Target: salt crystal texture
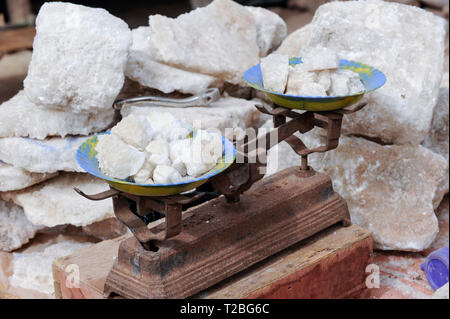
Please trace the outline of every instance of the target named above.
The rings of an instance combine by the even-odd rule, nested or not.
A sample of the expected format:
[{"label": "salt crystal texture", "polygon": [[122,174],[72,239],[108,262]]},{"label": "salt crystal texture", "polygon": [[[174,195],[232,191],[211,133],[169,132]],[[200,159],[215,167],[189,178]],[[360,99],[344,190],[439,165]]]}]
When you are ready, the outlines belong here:
[{"label": "salt crystal texture", "polygon": [[32,102],[52,108],[92,113],[110,109],[124,82],[124,72],[129,48],[131,44],[131,33],[126,23],[120,19],[109,14],[106,10],[59,2],[53,2],[42,5],[36,20],[36,34],[33,45],[33,53],[27,77],[24,81],[25,93]]},{"label": "salt crystal texture", "polygon": [[445,157],[448,162],[449,158],[449,87],[441,87],[439,93],[439,98],[433,114],[432,125],[430,132],[424,141],[423,145],[433,151]]},{"label": "salt crystal texture", "polygon": [[155,167],[150,161],[146,160],[143,165],[141,169],[133,176],[133,179],[135,183],[144,184],[154,184],[153,180],[152,179],[153,172]]},{"label": "salt crystal texture", "polygon": [[73,188],[76,187],[89,194],[99,193],[109,189],[108,184],[96,178],[86,174],[64,173],[59,176],[50,180],[23,190],[19,191],[1,193],[2,198],[8,201],[12,201],[23,209],[27,218],[35,225],[41,225],[49,227],[66,224],[71,224],[77,226],[85,226],[114,216],[112,202],[107,200],[101,201],[92,201],[85,198],[76,193]]},{"label": "salt crystal texture", "polygon": [[259,49],[259,55],[262,57],[267,55],[273,49],[279,46],[280,44],[286,36],[287,32],[287,28],[286,24],[281,17],[274,13],[266,9],[260,7],[246,6],[245,8],[251,13],[255,21],[257,30],[257,42]]},{"label": "salt crystal texture", "polygon": [[285,55],[275,54],[275,53],[261,59],[260,65],[263,81],[264,89],[274,92],[280,93],[284,93],[289,72],[289,56]]},{"label": "salt crystal texture", "polygon": [[4,163],[0,161],[0,192],[15,190],[19,190],[33,185],[58,175],[56,173],[32,173],[22,168],[17,167]]},{"label": "salt crystal texture", "polygon": [[344,117],[343,124],[343,131],[348,134],[355,134],[378,138],[387,143],[403,144],[408,143],[419,144],[423,141],[430,130],[434,106],[436,105],[443,69],[446,26],[446,20],[419,8],[395,3],[371,0],[369,1],[338,1],[325,4],[318,8],[310,25],[308,46],[312,47],[321,46],[335,50],[341,58],[356,61],[373,66],[383,72],[387,78],[386,84],[381,88],[368,95],[367,100],[368,104],[363,110]]},{"label": "salt crystal texture", "polygon": [[85,135],[103,130],[109,126],[113,120],[114,111],[111,107],[96,114],[75,113],[56,110],[51,110],[35,104],[28,99],[23,90],[8,101],[0,105],[0,137],[27,137],[39,139],[43,139],[50,136]]},{"label": "salt crystal texture", "polygon": [[[325,91],[328,91],[330,89],[331,83],[331,71],[329,70],[324,70],[316,72],[317,82],[317,83],[321,85]],[[359,84],[360,82],[361,86],[362,84],[358,77]]]},{"label": "salt crystal texture", "polygon": [[307,47],[301,49],[299,55],[302,59],[303,63],[296,65],[305,71],[317,71],[329,69],[335,69],[339,68],[339,58],[335,50],[319,46],[317,47]]},{"label": "salt crystal texture", "polygon": [[329,92],[331,96],[343,96],[352,95],[360,92],[365,90],[364,86],[360,80],[360,78],[358,74],[352,71],[344,69],[340,69],[331,73],[331,81],[330,85]]},{"label": "salt crystal texture", "polygon": [[[201,128],[207,130],[219,130],[224,136],[228,137],[226,130],[228,128],[239,128],[244,129],[250,127],[256,128],[259,124],[261,116],[259,111],[255,107],[256,104],[261,104],[261,101],[256,99],[252,100],[248,100],[231,97],[222,97],[217,101],[212,103],[207,107],[172,108],[170,107],[155,107],[147,108],[136,106],[125,105],[121,111],[122,116],[128,116],[129,114],[144,115],[159,114],[163,112],[169,113],[176,117],[190,123],[196,128]],[[155,116],[155,122],[151,121],[152,127],[156,130],[155,126],[162,122]]]},{"label": "salt crystal texture", "polygon": [[316,82],[317,78],[317,74],[314,72],[310,72],[296,66],[297,67],[290,68],[288,80],[287,85],[286,94],[304,96],[326,96],[326,92],[323,86]]},{"label": "salt crystal texture", "polygon": [[153,166],[162,165],[168,165],[172,164],[169,158],[169,144],[167,141],[160,139],[155,139],[149,143],[145,150],[149,155],[149,159],[148,160]]},{"label": "salt crystal texture", "polygon": [[283,41],[280,46],[274,53],[290,55],[288,56],[292,57],[300,57],[300,53],[302,49],[306,47],[310,37],[311,24],[307,24],[288,35]]},{"label": "salt crystal texture", "polygon": [[0,160],[19,168],[22,168],[30,172],[45,173],[53,173],[59,171],[72,171],[81,172],[83,171],[76,161],[75,155],[78,147],[91,137],[70,137],[62,138],[56,137],[43,140],[38,140],[27,138],[14,137],[0,138]]},{"label": "salt crystal texture", "polygon": [[182,177],[176,169],[170,166],[166,165],[159,165],[154,169],[153,176],[153,180],[155,184],[172,184],[181,182],[183,180]]},{"label": "salt crystal texture", "polygon": [[111,133],[119,137],[123,141],[128,144],[142,151],[148,144],[151,140],[153,136],[153,130],[149,121],[145,117],[141,116],[130,115],[124,118],[117,124],[111,129]]},{"label": "salt crystal texture", "polygon": [[12,263],[13,273],[9,278],[9,283],[13,286],[38,291],[47,294],[54,294],[54,288],[52,266],[54,260],[69,255],[77,250],[84,248],[90,245],[89,243],[82,243],[72,240],[67,240],[54,244],[50,245],[41,252],[32,252],[14,253]]},{"label": "salt crystal texture", "polygon": [[98,136],[98,142],[96,146],[98,164],[102,173],[110,177],[113,177],[121,179],[125,179],[136,174],[142,167],[146,157],[145,153],[140,151],[124,142],[118,137],[112,134],[109,135],[106,134]]},{"label": "salt crystal texture", "polygon": [[193,72],[208,74],[235,84],[243,83],[242,76],[245,70],[258,63],[259,55],[259,48],[257,44],[257,30],[255,20],[251,12],[240,5],[230,0],[216,0],[209,5],[181,15],[174,19],[158,15],[149,16],[149,25],[152,31],[151,41],[158,52],[161,62]]},{"label": "salt crystal texture", "polygon": [[[169,112],[150,112],[147,116],[148,120],[149,120],[154,131],[154,138],[170,142],[174,140],[185,138],[192,132],[193,128],[189,123],[180,120],[171,113]],[[151,110],[155,110],[155,108],[151,108]]]},{"label": "salt crystal texture", "polygon": [[217,134],[204,131],[200,131],[192,140],[191,146],[189,151],[190,155],[181,159],[184,162],[186,169],[188,175],[196,178],[202,175],[214,167],[222,154],[222,142],[221,137]]},{"label": "salt crystal texture", "polygon": [[23,245],[29,242],[29,240],[33,238],[40,227],[33,224],[26,218],[22,208],[14,204],[15,203],[6,202],[0,199],[0,251],[11,251],[19,248]]},{"label": "salt crystal texture", "polygon": [[126,76],[144,86],[157,89],[165,93],[170,93],[176,91],[189,94],[199,94],[220,81],[214,77],[209,75],[188,71],[165,64],[157,61],[157,51],[154,47],[151,38],[151,27],[140,27],[132,30],[133,42],[127,62],[126,72]]},{"label": "salt crystal texture", "polygon": [[373,236],[375,248],[386,250],[421,251],[430,246],[439,231],[437,219],[434,212],[448,189],[446,181],[448,174],[448,164],[442,156],[436,154],[421,146],[401,145],[383,146],[361,138],[353,137],[341,137],[338,149],[326,153],[323,160],[323,171],[332,178],[334,190],[339,193],[347,202],[351,216],[353,222],[371,231]]}]

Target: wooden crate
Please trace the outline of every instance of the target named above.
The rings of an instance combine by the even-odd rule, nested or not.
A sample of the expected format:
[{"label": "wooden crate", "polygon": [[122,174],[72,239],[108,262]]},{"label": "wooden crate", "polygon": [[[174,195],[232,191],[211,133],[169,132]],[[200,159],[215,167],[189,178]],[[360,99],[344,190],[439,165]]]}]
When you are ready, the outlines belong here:
[{"label": "wooden crate", "polygon": [[[346,227],[335,225],[299,243],[204,291],[192,298],[353,298],[358,297],[365,292],[366,266],[372,262],[372,241],[370,232],[356,225]],[[104,298],[103,289],[106,277],[117,255],[119,243],[125,237],[121,237],[116,239],[104,241],[77,252],[67,257],[55,260],[53,268],[56,297],[70,299]],[[78,265],[80,279],[79,288],[71,287],[73,282],[70,278],[74,267],[70,265]]]}]

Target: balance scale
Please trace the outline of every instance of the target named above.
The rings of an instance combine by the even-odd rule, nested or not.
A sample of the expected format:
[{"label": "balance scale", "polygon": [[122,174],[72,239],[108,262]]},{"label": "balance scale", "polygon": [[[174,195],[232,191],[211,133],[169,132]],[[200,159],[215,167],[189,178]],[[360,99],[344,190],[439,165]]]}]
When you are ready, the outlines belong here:
[{"label": "balance scale", "polygon": [[[77,152],[77,161],[87,172],[103,179],[111,185],[110,190],[90,196],[75,188],[80,195],[92,200],[103,200],[112,198],[115,216],[130,229],[134,236],[123,240],[120,244],[117,258],[107,277],[104,289],[105,296],[118,295],[127,298],[185,298],[196,294],[300,241],[305,239],[334,224],[350,225],[350,216],[345,200],[334,191],[329,177],[313,170],[308,164],[308,154],[330,151],[338,146],[343,116],[361,110],[366,104],[360,101],[364,94],[382,86],[385,81],[384,75],[372,67],[351,61],[341,60],[341,68],[351,69],[359,74],[366,90],[352,96],[334,97],[306,97],[285,95],[266,91],[263,87],[260,66],[256,65],[245,72],[244,79],[251,86],[264,92],[274,103],[274,108],[257,105],[258,111],[273,116],[274,130],[253,140],[234,144],[224,139],[224,154],[222,162],[199,179],[175,185],[141,185],[104,176],[99,170],[95,154],[96,137],[83,144]],[[299,166],[291,167],[265,178],[261,170],[266,165],[259,160],[261,152],[265,152],[282,141],[286,141],[299,156]],[[294,132],[305,133],[318,126],[326,131],[326,144],[310,150]],[[165,215],[165,222],[151,229],[146,226],[157,214]],[[116,107],[128,102],[149,101],[146,97],[117,102]],[[183,105],[195,103],[195,98],[179,102]],[[278,134],[276,140],[270,139],[270,135],[275,129]],[[300,57],[289,60],[291,64],[301,63]],[[250,151],[249,145],[267,146]],[[235,161],[236,154],[241,155],[242,161]],[[301,114],[292,109],[307,110]],[[170,99],[163,99],[163,103],[170,104]],[[183,211],[190,212],[183,219]],[[161,101],[155,101],[159,106]]]}]

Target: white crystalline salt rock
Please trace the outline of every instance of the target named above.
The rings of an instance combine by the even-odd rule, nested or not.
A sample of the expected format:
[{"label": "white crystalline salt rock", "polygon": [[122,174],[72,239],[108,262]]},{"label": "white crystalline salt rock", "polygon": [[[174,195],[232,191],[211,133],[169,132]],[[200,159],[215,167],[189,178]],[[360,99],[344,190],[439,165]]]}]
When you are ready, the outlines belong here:
[{"label": "white crystalline salt rock", "polygon": [[187,137],[192,132],[193,128],[190,124],[184,121],[180,120],[169,112],[161,112],[155,111],[155,108],[151,108],[150,112],[148,113],[147,117],[154,131],[154,139],[160,139],[165,140],[169,142]]},{"label": "white crystalline salt rock", "polygon": [[135,183],[144,184],[153,184],[152,175],[155,167],[150,161],[146,160],[143,165],[141,169],[133,176],[133,179]]},{"label": "white crystalline salt rock", "polygon": [[158,52],[158,61],[193,72],[208,74],[235,84],[243,83],[242,77],[245,70],[258,63],[259,55],[259,48],[257,44],[257,28],[252,13],[244,7],[230,0],[216,0],[209,5],[181,15],[174,19],[158,15],[149,16],[149,25],[152,31],[151,41]]},{"label": "white crystalline salt rock", "polygon": [[174,162],[173,160],[171,166],[177,170],[179,174],[183,177],[187,175],[187,170],[186,165],[182,159],[181,158],[177,158]]},{"label": "white crystalline salt rock", "polygon": [[11,251],[16,249],[29,242],[29,240],[33,238],[40,227],[33,224],[26,218],[22,208],[14,204],[15,203],[6,202],[0,199],[0,251]]},{"label": "white crystalline salt rock", "polygon": [[171,162],[169,158],[169,144],[167,141],[160,139],[155,139],[149,143],[145,150],[149,155],[148,161],[154,166],[161,165],[169,165],[172,163]]},{"label": "white crystalline salt rock", "polygon": [[32,102],[52,108],[92,113],[110,109],[124,82],[124,72],[129,48],[131,44],[131,33],[126,23],[120,19],[109,14],[106,10],[59,2],[44,3],[36,19],[36,34],[33,45],[33,53],[27,77],[24,82],[25,93]]},{"label": "white crystalline salt rock", "polygon": [[352,71],[344,69],[340,69],[331,73],[331,84],[329,90],[330,96],[341,96],[352,95],[360,92],[365,90],[364,86],[360,80],[359,75]]},{"label": "white crystalline salt rock", "polygon": [[443,70],[446,27],[446,21],[429,12],[416,7],[381,1],[338,1],[325,4],[318,8],[310,25],[310,38],[307,45],[312,47],[321,46],[336,50],[340,58],[356,61],[373,66],[385,74],[387,81],[383,87],[367,95],[368,105],[362,110],[344,117],[343,122],[343,131],[347,134],[355,134],[378,138],[387,143],[403,144],[407,143],[420,144],[424,139],[430,130],[433,110],[436,103]]},{"label": "white crystalline salt rock", "polygon": [[49,227],[66,224],[71,224],[77,226],[85,226],[109,218],[114,217],[112,202],[107,200],[99,201],[92,201],[85,198],[75,192],[73,188],[76,187],[88,194],[96,194],[108,190],[109,186],[104,182],[87,174],[68,173],[64,173],[50,180],[23,190],[10,192],[1,193],[2,198],[8,201],[12,201],[23,209],[27,218],[35,225],[41,225]]},{"label": "white crystalline salt rock", "polygon": [[123,141],[139,150],[143,151],[148,144],[151,140],[153,136],[153,130],[149,122],[146,117],[140,116],[131,115],[124,118],[117,124],[111,129],[111,133],[119,137]]},{"label": "white crystalline salt rock", "polygon": [[[143,115],[149,115],[155,118],[155,121],[150,120],[153,128],[156,132],[155,124],[161,123],[162,128],[167,127],[158,114],[164,113],[168,113],[191,124],[196,128],[201,128],[207,130],[219,130],[225,137],[233,138],[227,135],[227,129],[234,128],[246,129],[251,127],[256,128],[259,124],[261,116],[259,111],[255,107],[256,104],[261,104],[261,101],[256,99],[252,100],[248,100],[231,97],[222,97],[217,101],[212,103],[207,107],[191,107],[187,108],[155,107],[148,108],[136,106],[125,105],[121,110],[122,116],[126,116],[130,114]],[[168,134],[172,134],[169,130]]]},{"label": "white crystalline salt rock", "polygon": [[52,268],[53,261],[58,258],[64,257],[71,254],[76,251],[89,246],[91,243],[83,243],[72,240],[67,240],[54,244],[50,245],[41,252],[33,252],[13,253],[13,259],[12,263],[13,273],[9,278],[9,282],[11,286],[34,290],[47,294],[54,294],[54,288]]},{"label": "white crystalline salt rock", "polygon": [[300,51],[307,46],[309,40],[310,34],[311,24],[308,24],[298,29],[287,36],[283,41],[280,46],[275,52],[279,54],[285,54],[291,57],[300,57]]},{"label": "white crystalline salt rock", "polygon": [[51,110],[35,104],[28,99],[23,90],[8,101],[0,105],[0,137],[27,137],[39,139],[43,139],[50,136],[85,135],[100,131],[106,128],[112,123],[114,112],[112,107],[95,114],[74,113],[55,110]]},{"label": "white crystalline salt rock", "polygon": [[439,93],[439,98],[436,107],[435,106],[432,122],[432,127],[428,135],[424,141],[422,145],[446,158],[447,162],[449,159],[449,87],[441,87]]},{"label": "white crystalline salt rock", "polygon": [[126,76],[144,86],[157,89],[165,93],[170,93],[176,91],[188,94],[199,94],[205,91],[209,87],[219,83],[215,77],[209,75],[188,71],[167,65],[157,61],[157,52],[151,40],[151,27],[140,27],[132,30],[133,42],[127,62],[126,72]]},{"label": "white crystalline salt rock", "polygon": [[374,241],[375,248],[386,250],[421,251],[429,247],[439,230],[436,216],[434,211],[438,206],[448,188],[446,181],[448,174],[448,164],[444,158],[421,146],[399,145],[383,146],[365,139],[354,137],[349,138],[344,136],[340,140],[338,148],[325,154],[323,161],[323,172],[331,177],[334,189],[347,201],[351,217],[353,222],[371,231]]},{"label": "white crystalline salt rock", "polygon": [[273,53],[268,56],[261,59],[260,65],[263,81],[264,89],[274,92],[280,93],[284,93],[289,72],[289,56],[277,54]]},{"label": "white crystalline salt rock", "polygon": [[144,163],[146,157],[145,153],[140,151],[133,147],[123,142],[120,138],[112,134],[109,135],[105,134],[98,136],[98,142],[96,146],[97,156],[100,170],[106,175],[121,179],[125,179],[136,174],[140,170]]},{"label": "white crystalline salt rock", "polygon": [[287,28],[286,24],[281,17],[274,13],[266,9],[260,7],[246,6],[245,8],[252,14],[256,24],[257,32],[257,42],[259,49],[259,55],[262,57],[267,55],[273,49],[279,46],[280,44],[286,36],[287,32]]},{"label": "white crystalline salt rock", "polygon": [[80,145],[91,137],[70,137],[62,138],[56,137],[43,140],[38,140],[27,138],[16,137],[0,138],[0,160],[19,168],[32,172],[41,173],[51,173],[59,171],[72,171],[81,172],[83,171],[76,161],[75,154]]},{"label": "white crystalline salt rock", "polygon": [[186,159],[191,155],[190,152],[192,143],[192,139],[180,139],[182,140],[177,140],[170,143],[170,159],[172,163],[172,167],[173,167],[179,172],[181,176],[187,175],[187,171],[185,163]]},{"label": "white crystalline salt rock", "polygon": [[183,181],[182,177],[176,169],[170,166],[164,165],[159,165],[154,169],[153,176],[153,180],[155,184],[172,184],[179,183]]},{"label": "white crystalline salt rock", "polygon": [[319,46],[315,47],[310,47],[308,46],[302,49],[301,49],[299,53],[302,58],[303,63],[296,65],[305,71],[313,71],[331,69],[335,69],[339,68],[340,61],[338,56],[335,50]]},{"label": "white crystalline salt rock", "polygon": [[297,66],[293,68],[290,68],[288,80],[287,85],[286,94],[304,96],[326,96],[326,92],[324,88],[320,84],[316,82],[317,78],[317,74],[314,72],[305,71]]},{"label": "white crystalline salt rock", "polygon": [[182,159],[186,167],[187,174],[195,178],[202,175],[214,167],[222,154],[222,144],[221,137],[217,134],[204,131],[199,131],[192,141],[190,151],[190,156],[186,157]]},{"label": "white crystalline salt rock", "polygon": [[0,161],[0,192],[22,189],[33,185],[58,175],[56,173],[32,173],[24,169],[7,164]]},{"label": "white crystalline salt rock", "polygon": [[[324,70],[316,72],[316,79],[317,83],[321,85],[322,88],[326,91],[328,91],[331,85],[331,71],[329,70]],[[361,85],[363,84],[359,81]]]}]

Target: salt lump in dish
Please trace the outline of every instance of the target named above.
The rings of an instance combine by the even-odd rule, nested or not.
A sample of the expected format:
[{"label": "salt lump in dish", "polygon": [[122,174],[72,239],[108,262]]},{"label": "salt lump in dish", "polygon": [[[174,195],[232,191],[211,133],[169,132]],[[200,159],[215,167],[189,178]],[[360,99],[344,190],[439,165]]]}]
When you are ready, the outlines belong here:
[{"label": "salt lump in dish", "polygon": [[343,96],[356,94],[365,90],[364,86],[360,79],[358,74],[350,70],[343,69],[339,69],[340,59],[334,50],[322,47],[317,47],[305,49],[301,51],[302,63],[290,66],[288,55],[274,53],[262,59],[261,60],[261,70],[264,88],[273,92],[299,96]]},{"label": "salt lump in dish", "polygon": [[127,144],[114,134],[102,135],[98,136],[98,142],[96,148],[98,161],[100,170],[107,175],[121,179],[125,179],[137,173],[143,165],[146,157],[145,153],[138,150],[132,146]]},{"label": "salt lump in dish", "polygon": [[112,133],[117,136],[121,139],[126,143],[142,151],[143,151],[148,144],[152,140],[153,134],[153,130],[149,122],[146,118],[142,116],[137,116],[131,115],[125,118],[114,127],[111,130]]},{"label": "salt lump in dish", "polygon": [[96,149],[100,170],[106,175],[121,179],[127,179],[136,183],[149,185],[156,184],[172,184],[190,180],[200,177],[214,167],[222,155],[222,140],[221,135],[200,130],[192,137],[193,128],[190,124],[175,118],[172,114],[165,112],[153,112],[148,116],[139,116],[131,115],[124,118],[112,129],[110,135],[99,135]]},{"label": "salt lump in dish", "polygon": [[167,112],[151,112],[147,117],[152,127],[155,132],[155,138],[163,139],[169,142],[179,139],[187,137],[193,130],[192,125],[186,122],[180,120],[174,117],[171,113]]}]

